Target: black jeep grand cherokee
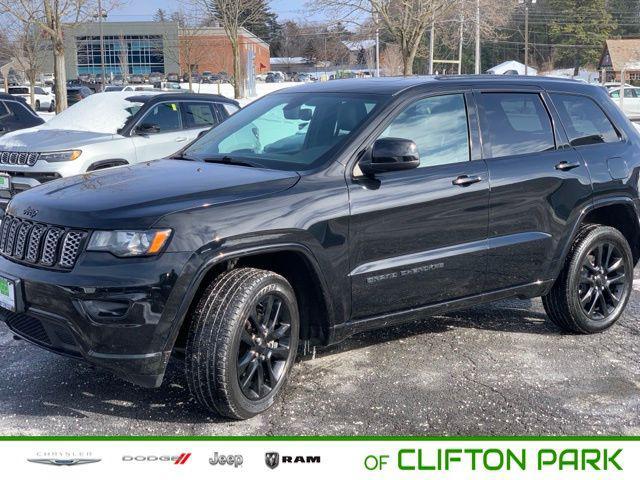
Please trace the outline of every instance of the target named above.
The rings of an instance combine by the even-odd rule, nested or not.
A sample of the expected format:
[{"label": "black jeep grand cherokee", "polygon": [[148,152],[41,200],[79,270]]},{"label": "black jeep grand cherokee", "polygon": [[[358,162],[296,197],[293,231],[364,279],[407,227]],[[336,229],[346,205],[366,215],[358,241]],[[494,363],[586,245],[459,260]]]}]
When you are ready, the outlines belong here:
[{"label": "black jeep grand cherokee", "polygon": [[190,391],[204,405],[228,417],[247,418],[267,409],[283,387],[300,342],[330,345],[356,332],[426,317],[435,313],[508,297],[542,297],[550,319],[566,332],[591,333],[608,329],[622,314],[632,289],[633,269],[640,256],[639,207],[640,135],[600,88],[556,79],[471,77],[347,80],[290,88],[258,100],[193,143],[173,158],[62,179],[20,194],[11,201],[0,231],[0,300],[11,331],[47,349],[105,367],[136,384],[159,387],[171,353],[184,354]]}]

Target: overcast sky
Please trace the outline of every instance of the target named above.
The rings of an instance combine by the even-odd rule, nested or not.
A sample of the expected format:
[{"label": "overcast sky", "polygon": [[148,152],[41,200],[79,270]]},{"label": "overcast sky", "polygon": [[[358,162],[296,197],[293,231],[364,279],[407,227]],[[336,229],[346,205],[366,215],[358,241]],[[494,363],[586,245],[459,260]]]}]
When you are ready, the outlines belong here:
[{"label": "overcast sky", "polygon": [[[124,0],[124,5],[116,10],[110,13],[109,20],[116,21],[151,20],[154,14],[158,8],[162,8],[168,11],[174,11],[179,3],[174,0]],[[280,20],[291,19],[309,19],[307,14],[304,10],[304,5],[306,0],[270,0],[271,9],[278,14]]]}]

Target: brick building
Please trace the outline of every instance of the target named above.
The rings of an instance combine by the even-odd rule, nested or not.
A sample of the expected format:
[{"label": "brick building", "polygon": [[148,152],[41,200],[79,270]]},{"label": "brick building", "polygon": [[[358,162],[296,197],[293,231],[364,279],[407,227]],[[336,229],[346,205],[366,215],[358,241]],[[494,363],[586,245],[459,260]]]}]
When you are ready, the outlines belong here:
[{"label": "brick building", "polygon": [[[191,71],[201,73],[205,71],[216,73],[222,72],[233,73],[233,61],[231,45],[222,27],[204,27],[189,29],[181,29],[179,33],[180,68],[181,72]],[[243,27],[240,31],[240,48],[242,55],[242,64],[244,65],[249,51],[253,51],[254,57],[255,72],[259,74],[269,70],[270,62],[269,45]]]}]

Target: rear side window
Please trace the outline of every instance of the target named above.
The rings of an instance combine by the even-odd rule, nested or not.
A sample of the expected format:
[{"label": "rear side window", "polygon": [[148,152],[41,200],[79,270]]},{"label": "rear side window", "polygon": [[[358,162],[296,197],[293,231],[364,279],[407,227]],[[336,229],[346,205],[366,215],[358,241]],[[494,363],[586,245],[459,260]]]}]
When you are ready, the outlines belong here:
[{"label": "rear side window", "polygon": [[550,94],[561,120],[565,127],[571,145],[575,146],[590,145],[594,144],[618,142],[621,137],[611,122],[601,109],[592,99],[582,96],[566,94]]},{"label": "rear side window", "polygon": [[177,103],[159,103],[151,108],[140,123],[155,126],[160,133],[170,131],[178,130],[182,128],[180,115],[179,104]]},{"label": "rear side window", "polygon": [[221,104],[226,111],[229,116],[230,116],[237,112],[239,109],[240,108],[235,105],[226,103]]},{"label": "rear side window", "polygon": [[182,108],[185,124],[184,128],[188,129],[191,128],[207,128],[217,124],[213,104],[209,103],[182,102]]},{"label": "rear side window", "polygon": [[555,144],[553,130],[549,115],[538,93],[484,93],[481,95],[484,114],[482,121],[482,131],[485,141],[489,140],[491,151],[491,157],[496,158],[517,155],[538,153],[555,149]]},{"label": "rear side window", "polygon": [[9,87],[8,93],[10,94],[17,95],[21,95],[28,94],[30,93],[28,88],[24,87]]}]

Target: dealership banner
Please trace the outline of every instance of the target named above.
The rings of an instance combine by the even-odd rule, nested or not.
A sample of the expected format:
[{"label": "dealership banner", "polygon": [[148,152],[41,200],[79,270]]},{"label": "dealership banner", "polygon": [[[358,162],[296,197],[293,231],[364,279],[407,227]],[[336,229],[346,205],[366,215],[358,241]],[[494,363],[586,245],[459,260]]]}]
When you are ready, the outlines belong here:
[{"label": "dealership banner", "polygon": [[195,438],[174,440],[144,439],[112,439],[42,440],[20,439],[1,441],[3,478],[85,479],[155,479],[193,478],[198,479],[269,478],[305,480],[318,479],[338,480],[355,479],[391,480],[396,479],[446,480],[575,479],[640,479],[640,439],[598,439],[570,438],[559,440],[553,438],[521,439],[426,439],[400,438],[346,439],[300,438],[255,439],[245,438],[220,440]]}]

